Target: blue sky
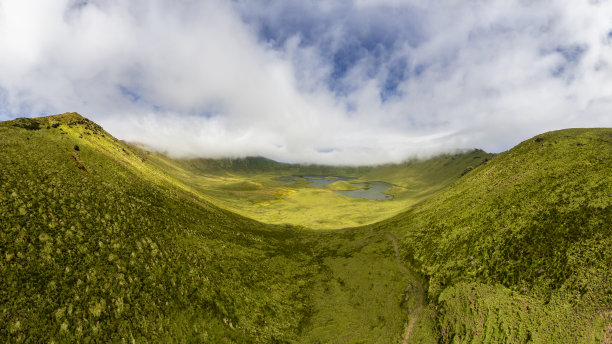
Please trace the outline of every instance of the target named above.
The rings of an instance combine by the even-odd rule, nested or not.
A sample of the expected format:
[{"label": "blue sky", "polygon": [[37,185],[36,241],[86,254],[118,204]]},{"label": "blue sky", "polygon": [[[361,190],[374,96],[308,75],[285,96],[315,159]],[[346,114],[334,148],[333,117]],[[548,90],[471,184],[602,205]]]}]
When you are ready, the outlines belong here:
[{"label": "blue sky", "polygon": [[0,0],[0,119],[77,111],[97,122],[119,138],[143,143],[176,156],[234,157],[260,155],[284,161],[336,164],[364,164],[397,162],[408,158],[477,147],[497,153],[541,132],[570,127],[612,127],[612,4],[608,1],[439,1],[399,0],[307,1],[266,0],[252,1],[88,0]]}]

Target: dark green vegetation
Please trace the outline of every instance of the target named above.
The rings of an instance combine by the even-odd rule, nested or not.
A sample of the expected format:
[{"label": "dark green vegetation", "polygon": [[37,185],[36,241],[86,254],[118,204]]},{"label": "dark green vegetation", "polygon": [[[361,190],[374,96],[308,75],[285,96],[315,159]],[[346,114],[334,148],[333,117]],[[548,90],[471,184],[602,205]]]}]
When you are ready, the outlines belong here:
[{"label": "dark green vegetation", "polygon": [[2,229],[0,233],[0,336],[2,342],[92,341],[149,340],[161,341],[258,342],[285,341],[294,338],[307,310],[306,285],[317,268],[299,235],[250,220],[216,208],[145,170],[141,157],[94,124],[74,114],[39,119],[41,130],[27,130],[5,122],[0,129],[0,209]]},{"label": "dark green vegetation", "polygon": [[410,260],[428,280],[428,297],[438,316],[435,325],[441,333],[441,341],[484,342],[500,341],[553,343],[564,342],[603,342],[603,327],[611,331],[612,286],[612,129],[572,129],[547,133],[526,141],[470,172],[441,193],[398,216],[380,224],[381,228],[397,233],[401,240],[405,259]]},{"label": "dark green vegetation", "polygon": [[[283,199],[289,196],[263,182],[306,169],[259,158],[232,160],[173,160],[118,141],[96,125],[75,113],[36,119],[20,119],[0,124],[0,342],[96,342],[101,341],[251,343],[326,343],[477,342],[600,343],[612,340],[612,129],[573,129],[543,134],[495,157],[476,151],[374,168],[341,168],[310,166],[308,173],[355,176],[394,183],[397,198],[411,199],[403,212],[384,221],[357,228],[320,231],[257,222],[214,205],[217,194],[242,197]],[[366,209],[375,203],[354,203],[349,209]]]}]

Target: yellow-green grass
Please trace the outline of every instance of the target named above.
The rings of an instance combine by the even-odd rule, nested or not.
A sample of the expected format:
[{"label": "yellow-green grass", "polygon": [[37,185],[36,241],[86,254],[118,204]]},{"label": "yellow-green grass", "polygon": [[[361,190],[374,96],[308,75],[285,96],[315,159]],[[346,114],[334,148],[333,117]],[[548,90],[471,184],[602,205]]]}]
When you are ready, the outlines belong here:
[{"label": "yellow-green grass", "polygon": [[[304,183],[298,183],[294,185],[282,184],[270,181],[275,175],[258,175],[224,177],[221,181],[218,177],[201,177],[196,180],[192,180],[190,185],[201,194],[220,206],[245,216],[270,224],[286,224],[317,229],[329,229],[369,224],[396,214],[416,201],[402,193],[397,193],[393,201],[368,200],[340,195],[327,188],[312,187]],[[235,185],[246,185],[262,185],[257,189],[249,188],[236,189]]]},{"label": "yellow-green grass", "polygon": [[263,185],[260,183],[249,181],[240,181],[236,182],[222,185],[222,189],[232,191],[254,191],[263,189]]},{"label": "yellow-green grass", "polygon": [[415,309],[406,290],[410,283],[407,273],[400,266],[394,253],[393,244],[383,235],[375,235],[368,231],[324,233],[317,248],[322,267],[312,288],[310,296],[313,300],[314,311],[305,324],[303,335],[299,338],[299,343],[331,343],[335,342],[348,343],[400,343],[409,317],[408,307]]},{"label": "yellow-green grass", "polygon": [[[425,160],[410,161],[403,164],[355,168],[289,165],[276,163],[262,158],[235,162],[228,160],[219,161],[203,159],[173,159],[161,154],[151,153],[147,156],[148,161],[180,182],[183,188],[189,189],[208,201],[221,207],[265,223],[301,226],[316,229],[330,229],[371,224],[398,214],[418,202],[434,194],[459,177],[467,169],[488,159],[493,156],[478,150],[441,156]],[[305,178],[295,177],[296,184],[282,183],[274,178],[296,175],[322,174],[327,173],[327,178],[334,176],[345,176],[358,178],[351,182],[384,181],[396,184],[385,193],[393,196],[393,200],[370,200],[335,194],[333,190],[355,190],[361,188],[346,181],[337,181],[321,188],[311,186]]]},{"label": "yellow-green grass", "polygon": [[327,185],[324,187],[326,188],[333,191],[345,191],[356,190],[360,189],[367,188],[367,186],[362,186],[356,185],[350,182],[340,180]]}]

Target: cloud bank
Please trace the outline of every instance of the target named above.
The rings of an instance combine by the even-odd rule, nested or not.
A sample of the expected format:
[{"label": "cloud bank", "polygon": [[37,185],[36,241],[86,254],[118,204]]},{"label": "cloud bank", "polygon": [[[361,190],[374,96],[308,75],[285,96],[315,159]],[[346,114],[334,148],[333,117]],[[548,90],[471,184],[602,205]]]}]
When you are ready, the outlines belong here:
[{"label": "cloud bank", "polygon": [[87,116],[121,139],[140,142],[178,156],[235,157],[259,155],[283,161],[335,164],[368,164],[390,162],[457,149],[478,147],[496,153],[540,132],[570,127],[612,127],[612,4],[607,1],[478,1],[362,0],[333,2],[269,0],[254,1],[86,0],[0,0],[0,120],[75,111]]}]

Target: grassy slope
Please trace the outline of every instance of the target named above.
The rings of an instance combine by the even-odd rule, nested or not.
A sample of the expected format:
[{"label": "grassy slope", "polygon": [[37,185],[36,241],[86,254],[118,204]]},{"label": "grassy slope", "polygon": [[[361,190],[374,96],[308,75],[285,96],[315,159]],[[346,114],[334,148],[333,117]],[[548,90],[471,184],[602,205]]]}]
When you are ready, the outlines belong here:
[{"label": "grassy slope", "polygon": [[122,338],[224,342],[266,342],[290,340],[296,336],[307,311],[306,287],[317,266],[298,241],[300,235],[267,226],[214,207],[174,184],[163,173],[147,166],[137,154],[90,122],[75,114],[1,123],[0,128],[0,226],[0,337],[10,342],[31,341],[117,341]]},{"label": "grassy slope", "polygon": [[380,224],[381,230],[392,231],[402,236],[404,256],[428,278],[429,313],[439,317],[424,324],[418,335],[428,337],[441,335],[442,342],[603,342],[603,328],[611,329],[612,317],[612,129],[572,129],[543,134],[497,156],[488,163],[473,170],[443,192],[400,215]]},{"label": "grassy slope", "polygon": [[381,180],[398,185],[410,191],[412,195],[421,197],[430,195],[436,191],[443,189],[456,179],[460,175],[478,166],[487,162],[494,157],[494,154],[487,153],[479,149],[475,149],[470,151],[463,151],[452,154],[444,154],[423,160],[409,160],[400,164],[393,164],[377,166],[363,174],[363,177],[372,180]]}]

